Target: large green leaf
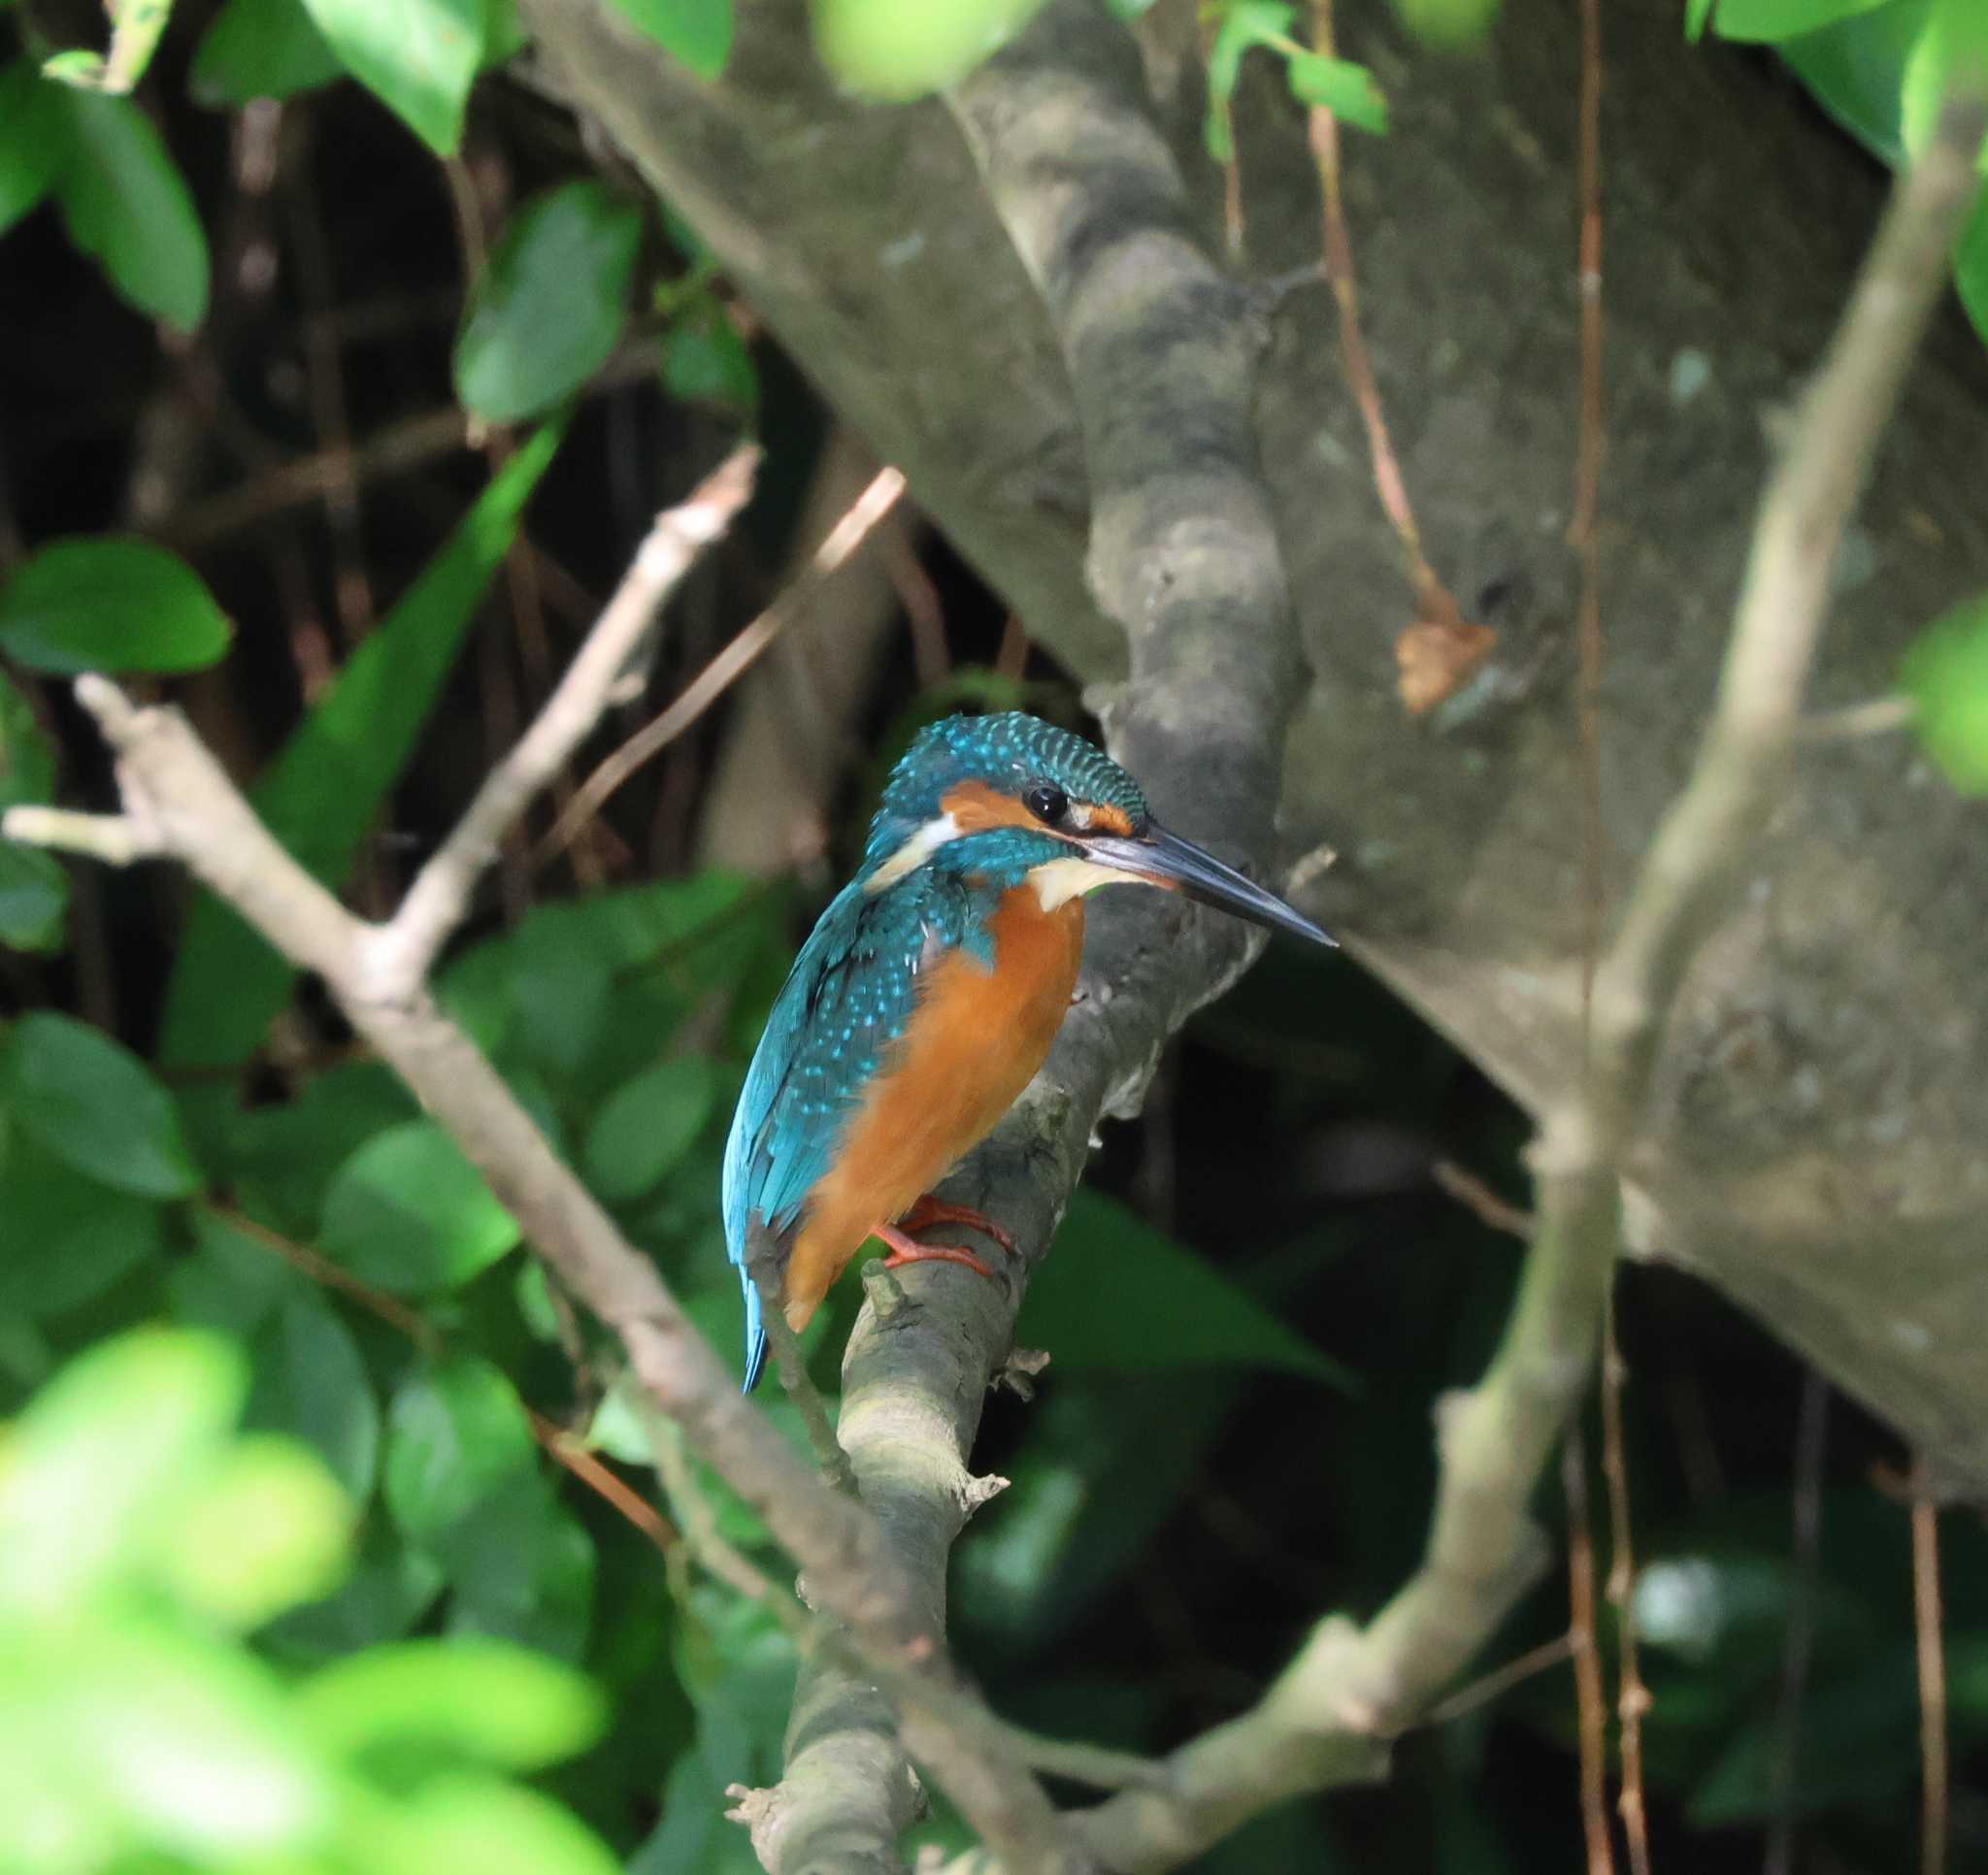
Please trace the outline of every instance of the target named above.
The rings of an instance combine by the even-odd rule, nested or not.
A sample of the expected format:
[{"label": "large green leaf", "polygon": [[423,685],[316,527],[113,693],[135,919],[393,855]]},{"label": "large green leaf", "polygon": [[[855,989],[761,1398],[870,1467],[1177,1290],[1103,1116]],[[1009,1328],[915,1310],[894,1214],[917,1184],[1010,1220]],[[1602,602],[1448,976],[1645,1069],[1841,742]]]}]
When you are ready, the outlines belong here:
[{"label": "large green leaf", "polygon": [[1890,0],[1873,11],[1854,14],[1821,29],[1778,44],[1776,49],[1831,115],[1882,160],[1894,166],[1902,160],[1901,95],[1905,67],[1928,16],[1931,0]]},{"label": "large green leaf", "polygon": [[257,98],[284,99],[341,78],[345,68],[300,0],[226,0],[200,42],[189,74],[189,85],[196,100],[212,106],[240,106]]},{"label": "large green leaf", "polygon": [[397,1390],[390,1411],[383,1484],[387,1504],[404,1535],[416,1544],[433,1545],[482,1502],[536,1468],[536,1449],[524,1411],[509,1380],[489,1363],[474,1357],[458,1357],[418,1368]]},{"label": "large green leaf", "polygon": [[[403,766],[491,576],[510,548],[525,503],[559,444],[560,429],[548,424],[526,441],[491,483],[438,555],[354,653],[251,795],[270,830],[319,878],[334,884],[343,877],[378,806]],[[160,1057],[173,1065],[228,1065],[248,1057],[288,995],[295,970],[219,902],[203,894],[190,910],[167,991]]]},{"label": "large green leaf", "polygon": [[570,182],[525,204],[506,226],[476,287],[453,353],[457,393],[464,406],[486,420],[508,422],[535,414],[567,397],[586,381],[610,354],[625,316],[628,283],[640,238],[641,214],[633,204],[617,200],[599,181]]},{"label": "large green leaf", "polygon": [[733,33],[733,0],[611,0],[611,5],[632,24],[702,79],[713,80],[722,74],[729,54]]},{"label": "large green leaf", "polygon": [[481,57],[486,30],[486,0],[304,0],[314,21],[348,71],[386,104],[438,155],[451,155],[459,145],[465,101]]},{"label": "large green leaf", "polygon": [[126,98],[64,89],[68,151],[55,189],[72,241],[100,264],[119,294],[138,310],[189,334],[201,324],[208,305],[210,261],[206,239],[186,182],[143,112]]},{"label": "large green leaf", "polygon": [[199,1188],[199,1176],[187,1154],[171,1099],[135,1056],[104,1033],[64,1014],[43,1011],[23,1016],[0,1041],[0,1111],[57,1158],[106,1185],[146,1198],[182,1197]]},{"label": "large green leaf", "polygon": [[1972,795],[1988,794],[1988,593],[1965,601],[1934,622],[1910,647],[1901,669],[1901,686],[1915,706],[1914,723],[1926,749],[1958,790]]},{"label": "large green leaf", "polygon": [[1041,6],[1044,0],[954,0],[940,6],[929,0],[818,0],[812,11],[816,43],[825,65],[839,82],[856,91],[883,100],[909,100],[944,87],[967,73],[1021,28]]},{"label": "large green leaf", "polygon": [[1229,1365],[1270,1367],[1340,1387],[1354,1384],[1343,1368],[1323,1355],[1207,1259],[1154,1230],[1114,1199],[1078,1188],[1050,1256],[1028,1289],[1017,1330],[1018,1341],[1047,1348],[1059,1369],[1105,1368],[1135,1372]]},{"label": "large green leaf", "polygon": [[1888,0],[1716,0],[1711,22],[1718,35],[1729,39],[1760,43],[1775,43],[1823,28],[1848,16],[1873,11]]},{"label": "large green leaf", "polygon": [[83,1175],[25,1136],[15,1136],[0,1158],[0,1316],[46,1317],[76,1307],[106,1292],[141,1262],[163,1252],[164,1235],[157,1204]]},{"label": "large green leaf", "polygon": [[378,1831],[363,1864],[381,1875],[428,1875],[435,1870],[476,1870],[478,1875],[620,1875],[620,1863],[592,1832],[570,1812],[537,1791],[488,1777],[432,1776],[392,1811],[368,1820]]},{"label": "large green leaf", "polygon": [[[68,880],[59,863],[49,853],[0,838],[0,944],[25,950],[55,950],[62,944]],[[0,815],[12,805],[48,803],[52,793],[53,757],[26,697],[0,672]]]},{"label": "large green leaf", "polygon": [[37,206],[50,190],[68,155],[68,119],[55,86],[42,78],[33,59],[22,56],[0,69],[0,235]]},{"label": "large green leaf", "polygon": [[598,1193],[612,1203],[631,1201],[653,1189],[682,1158],[713,1112],[718,1092],[712,1064],[701,1056],[684,1056],[662,1063],[620,1087],[602,1107],[586,1136],[584,1159],[588,1179]]},{"label": "large green leaf", "polygon": [[66,674],[84,671],[176,673],[210,666],[226,652],[232,628],[196,573],[171,553],[139,540],[91,537],[54,542],[24,561],[0,589],[0,649],[31,668]]},{"label": "large green leaf", "polygon": [[458,1287],[509,1252],[519,1240],[519,1229],[453,1141],[433,1122],[422,1118],[394,1127],[368,1139],[342,1168],[327,1195],[320,1234],[324,1249],[353,1273],[384,1289],[416,1294]]}]

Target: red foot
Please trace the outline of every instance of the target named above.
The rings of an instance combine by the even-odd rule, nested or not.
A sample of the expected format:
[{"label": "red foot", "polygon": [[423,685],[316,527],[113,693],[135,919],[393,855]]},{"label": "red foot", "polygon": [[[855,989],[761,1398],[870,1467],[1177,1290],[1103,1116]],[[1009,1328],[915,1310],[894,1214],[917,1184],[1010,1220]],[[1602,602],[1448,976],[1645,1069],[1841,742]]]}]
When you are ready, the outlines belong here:
[{"label": "red foot", "polygon": [[914,1241],[896,1226],[877,1225],[871,1234],[891,1247],[892,1254],[884,1260],[883,1266],[892,1269],[912,1264],[927,1261],[942,1261],[957,1263],[968,1266],[984,1278],[992,1279],[994,1273],[980,1258],[961,1247],[946,1245],[930,1245]]},{"label": "red foot", "polygon": [[951,1224],[965,1226],[984,1234],[1011,1257],[1017,1253],[1013,1238],[1004,1228],[981,1213],[968,1207],[952,1203],[928,1194],[921,1197],[899,1222],[899,1228],[909,1233],[925,1230],[935,1225]]}]

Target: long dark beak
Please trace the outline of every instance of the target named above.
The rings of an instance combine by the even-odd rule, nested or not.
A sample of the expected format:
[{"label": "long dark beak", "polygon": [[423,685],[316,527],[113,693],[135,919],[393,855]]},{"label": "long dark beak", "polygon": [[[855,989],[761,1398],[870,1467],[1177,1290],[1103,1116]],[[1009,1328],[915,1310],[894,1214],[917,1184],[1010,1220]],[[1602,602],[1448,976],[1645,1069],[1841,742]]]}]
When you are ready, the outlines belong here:
[{"label": "long dark beak", "polygon": [[1141,835],[1092,837],[1083,841],[1084,856],[1096,863],[1181,893],[1185,896],[1269,929],[1287,933],[1333,947],[1337,940],[1291,906],[1196,844],[1150,824]]}]

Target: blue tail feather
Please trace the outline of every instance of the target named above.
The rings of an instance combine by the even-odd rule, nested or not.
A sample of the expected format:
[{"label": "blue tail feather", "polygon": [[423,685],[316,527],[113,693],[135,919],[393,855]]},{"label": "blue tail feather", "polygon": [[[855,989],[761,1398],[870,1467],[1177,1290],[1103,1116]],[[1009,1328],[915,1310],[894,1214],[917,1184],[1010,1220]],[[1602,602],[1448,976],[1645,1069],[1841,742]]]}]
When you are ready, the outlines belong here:
[{"label": "blue tail feather", "polygon": [[746,1362],[742,1390],[749,1394],[755,1387],[765,1366],[769,1344],[763,1323],[761,1296],[749,1273],[742,1270],[746,1314]]}]

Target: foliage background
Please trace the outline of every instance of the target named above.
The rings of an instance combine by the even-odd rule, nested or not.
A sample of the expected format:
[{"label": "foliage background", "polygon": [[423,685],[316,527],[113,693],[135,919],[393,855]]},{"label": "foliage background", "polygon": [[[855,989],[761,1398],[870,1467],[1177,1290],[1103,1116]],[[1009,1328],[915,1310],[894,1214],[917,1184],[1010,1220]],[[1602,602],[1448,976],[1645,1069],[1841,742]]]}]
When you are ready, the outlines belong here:
[{"label": "foliage background", "polygon": [[[0,847],[0,1372],[14,1423],[0,1464],[0,1867],[446,1867],[730,1871],[754,1865],[720,1793],[776,1776],[794,1661],[761,1614],[705,1584],[553,1454],[584,1453],[640,1495],[645,1446],[603,1351],[570,1322],[466,1166],[320,1006],[218,912],[156,874],[87,874]],[[110,777],[57,678],[82,665],[160,674],[297,852],[381,908],[543,693],[652,513],[746,424],[769,445],[760,498],[673,614],[650,688],[667,698],[783,582],[842,440],[694,239],[528,86],[469,76],[516,49],[507,15],[437,4],[382,66],[360,2],[178,8],[133,102],[49,83],[38,58],[101,37],[86,8],[0,10],[0,799],[104,800]],[[1276,952],[1188,1036],[1141,1125],[1112,1134],[1021,1325],[1055,1360],[1040,1398],[992,1406],[981,1453],[1012,1485],[968,1530],[953,1576],[957,1641],[1000,1710],[1045,1730],[1155,1748],[1240,1706],[1322,1605],[1371,1610],[1413,1562],[1427,1518],[1431,1402],[1483,1364],[1509,1290],[1515,1248],[1430,1185],[1436,1159],[1460,1161],[1515,1194],[1522,1121],[1474,1069],[1348,964]],[[1817,1869],[1896,1867],[1915,1826],[1919,1766],[1906,1513],[1879,1486],[1906,1462],[1884,1431],[1837,1401],[1818,1472],[1796,1478],[1796,1425],[1820,1384],[1757,1328],[1673,1271],[1627,1271],[1622,1296],[1655,1838],[1673,1866],[1752,1868],[1778,1817]],[[1082,701],[938,539],[905,529],[895,551],[937,588],[944,668],[896,636],[845,718],[824,722],[823,839],[791,878],[748,879],[699,837],[733,715],[700,723],[570,858],[511,854],[446,996],[723,1346],[738,1331],[714,1203],[728,1101],[797,936],[851,857],[880,770],[919,720],[964,702],[1020,702],[1077,723]],[[1580,1854],[1565,1666],[1408,1742],[1390,1786],[1270,1818],[1207,1860],[1209,1869],[1571,1866]],[[1931,5],[1723,5],[1713,30],[1768,42],[1879,155],[1906,139]],[[1978,1524],[1945,1522],[1955,1858],[1988,1847],[1988,1604]],[[722,62],[724,7],[656,7],[665,44],[698,67]],[[828,8],[827,54],[907,44],[900,30]],[[1564,1626],[1557,1578],[1512,1623],[1511,1654]],[[854,1306],[846,1291],[811,1339],[825,1387]],[[1230,8],[1237,60],[1289,23]],[[1977,321],[1988,242],[1969,237],[1956,275]],[[838,656],[835,586],[810,621],[812,656]],[[247,1789],[292,1791],[253,1833]],[[711,1483],[740,1541],[759,1534]]]}]

